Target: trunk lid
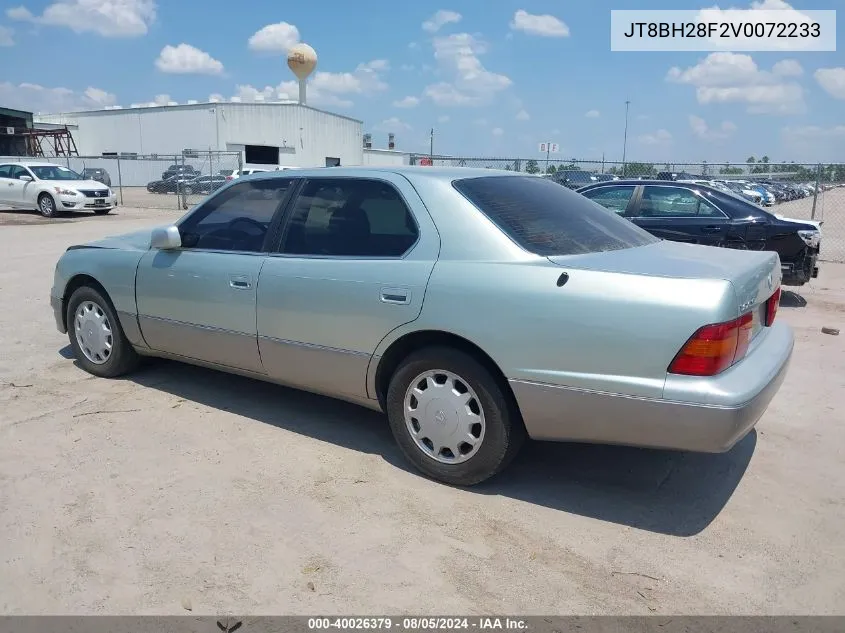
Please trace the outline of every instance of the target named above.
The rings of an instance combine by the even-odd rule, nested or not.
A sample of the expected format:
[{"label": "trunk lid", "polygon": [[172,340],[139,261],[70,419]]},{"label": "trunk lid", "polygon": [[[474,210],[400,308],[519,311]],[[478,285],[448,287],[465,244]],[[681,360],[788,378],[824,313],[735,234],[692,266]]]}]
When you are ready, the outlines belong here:
[{"label": "trunk lid", "polygon": [[769,251],[750,251],[680,243],[663,240],[650,245],[613,251],[563,256],[552,256],[547,258],[558,266],[574,269],[583,269],[603,272],[680,279],[717,279],[729,281],[735,289],[738,306],[738,316],[752,311],[756,322],[760,317],[759,311],[765,318],[765,303],[781,284],[781,266],[778,253]]}]

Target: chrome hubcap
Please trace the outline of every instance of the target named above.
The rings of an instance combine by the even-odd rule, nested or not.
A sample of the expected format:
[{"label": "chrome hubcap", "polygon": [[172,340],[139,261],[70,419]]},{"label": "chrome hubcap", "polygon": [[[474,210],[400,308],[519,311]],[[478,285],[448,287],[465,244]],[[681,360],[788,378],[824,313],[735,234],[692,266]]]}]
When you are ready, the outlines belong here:
[{"label": "chrome hubcap", "polygon": [[52,200],[46,196],[41,199],[41,209],[42,213],[46,214],[50,214],[52,212],[53,208]]},{"label": "chrome hubcap", "polygon": [[101,307],[92,301],[84,301],[76,310],[74,321],[74,329],[77,342],[84,356],[90,361],[96,364],[104,364],[110,357],[113,345],[113,335],[109,319]]},{"label": "chrome hubcap", "polygon": [[486,427],[484,413],[478,396],[465,380],[454,373],[442,370],[431,370],[418,375],[407,389],[404,401],[404,417],[407,428],[414,442],[423,453],[436,461],[447,464],[457,464],[467,461],[477,453],[483,441]]}]

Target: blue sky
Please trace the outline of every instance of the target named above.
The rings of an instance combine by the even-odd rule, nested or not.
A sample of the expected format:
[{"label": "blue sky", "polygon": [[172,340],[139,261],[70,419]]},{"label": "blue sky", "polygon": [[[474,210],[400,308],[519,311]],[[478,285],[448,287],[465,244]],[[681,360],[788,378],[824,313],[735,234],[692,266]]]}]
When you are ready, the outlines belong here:
[{"label": "blue sky", "polygon": [[[302,40],[315,48],[320,59],[309,90],[309,104],[362,119],[377,148],[386,146],[387,132],[395,132],[400,149],[428,151],[429,128],[435,128],[435,152],[483,156],[537,156],[537,143],[548,140],[560,144],[562,158],[621,159],[626,99],[630,99],[628,160],[743,161],[748,155],[769,155],[772,160],[845,161],[845,55],[841,53],[613,53],[609,48],[610,9],[702,9],[717,5],[715,0],[580,0],[473,0],[401,2],[323,0],[317,3],[252,0],[247,3],[217,0],[3,0],[0,4],[0,56],[5,71],[0,79],[0,105],[49,112],[172,101],[296,97],[292,76],[285,63],[285,47]],[[717,4],[722,8],[789,8],[784,0],[733,0]],[[836,9],[841,0],[790,0],[796,10]]]}]

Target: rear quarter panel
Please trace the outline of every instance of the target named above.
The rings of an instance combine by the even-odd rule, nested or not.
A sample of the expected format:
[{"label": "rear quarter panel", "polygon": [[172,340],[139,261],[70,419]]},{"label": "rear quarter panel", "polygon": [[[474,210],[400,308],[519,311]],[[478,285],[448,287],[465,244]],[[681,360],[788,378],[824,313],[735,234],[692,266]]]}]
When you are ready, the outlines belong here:
[{"label": "rear quarter panel", "polygon": [[678,279],[568,268],[569,280],[561,287],[556,286],[563,269],[540,257],[533,261],[499,263],[439,260],[433,269],[420,318],[394,332],[379,346],[378,355],[404,333],[417,330],[439,330],[462,336],[487,352],[508,378],[641,397],[662,397],[669,364],[688,338],[703,325],[737,317],[737,295],[730,281]]},{"label": "rear quarter panel", "polygon": [[132,344],[138,346],[145,346],[137,321],[137,309],[135,297],[135,277],[138,264],[145,251],[92,247],[79,247],[68,251],[61,257],[56,266],[51,294],[65,302],[69,299],[68,284],[78,275],[85,275],[93,278],[105,289],[117,312],[122,328]]}]

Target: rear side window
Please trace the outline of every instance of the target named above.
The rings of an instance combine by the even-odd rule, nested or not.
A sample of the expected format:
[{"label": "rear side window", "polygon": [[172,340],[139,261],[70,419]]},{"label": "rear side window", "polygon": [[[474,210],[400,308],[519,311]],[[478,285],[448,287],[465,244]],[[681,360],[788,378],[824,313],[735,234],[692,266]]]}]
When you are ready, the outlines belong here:
[{"label": "rear side window", "polygon": [[660,241],[647,232],[602,206],[567,188],[543,178],[523,176],[498,176],[455,180],[453,186],[521,247],[535,254],[545,256],[577,254],[627,249]]}]

